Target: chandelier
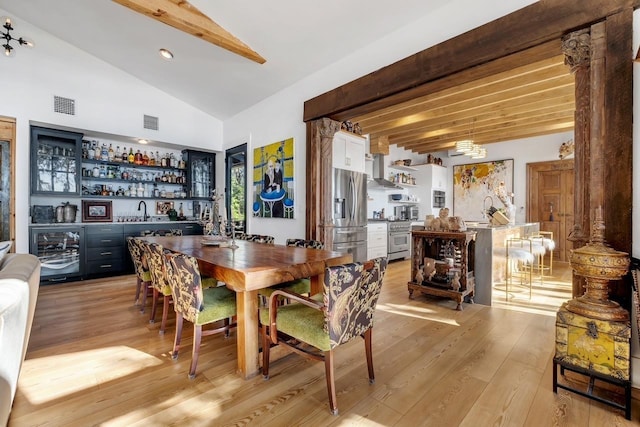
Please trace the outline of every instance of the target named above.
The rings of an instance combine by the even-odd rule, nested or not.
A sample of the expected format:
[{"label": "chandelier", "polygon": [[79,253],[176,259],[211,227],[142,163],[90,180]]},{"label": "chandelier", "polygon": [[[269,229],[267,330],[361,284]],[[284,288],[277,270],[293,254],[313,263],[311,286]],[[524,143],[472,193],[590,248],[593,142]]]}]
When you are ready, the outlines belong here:
[{"label": "chandelier", "polygon": [[475,122],[475,118],[470,125],[469,134],[467,139],[460,140],[456,142],[456,152],[464,154],[469,156],[473,159],[480,159],[485,158],[487,153],[485,148],[479,145],[474,143],[473,136],[473,131]]},{"label": "chandelier", "polygon": [[22,37],[16,38],[11,35],[11,31],[13,31],[12,23],[9,17],[1,17],[2,29],[0,33],[0,39],[3,39],[3,46],[5,50],[4,52],[6,57],[12,56],[14,48],[11,44],[12,41],[16,41],[20,46],[34,47],[34,43],[32,41]]}]

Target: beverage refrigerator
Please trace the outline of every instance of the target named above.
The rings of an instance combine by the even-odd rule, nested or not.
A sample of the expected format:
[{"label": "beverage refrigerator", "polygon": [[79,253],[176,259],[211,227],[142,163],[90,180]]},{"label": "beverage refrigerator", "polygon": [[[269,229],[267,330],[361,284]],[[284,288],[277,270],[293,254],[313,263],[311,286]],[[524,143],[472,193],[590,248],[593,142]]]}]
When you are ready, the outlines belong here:
[{"label": "beverage refrigerator", "polygon": [[83,270],[83,258],[82,249],[84,234],[83,226],[57,226],[55,227],[30,227],[30,253],[35,255],[41,260],[41,284],[61,282],[81,277]]}]

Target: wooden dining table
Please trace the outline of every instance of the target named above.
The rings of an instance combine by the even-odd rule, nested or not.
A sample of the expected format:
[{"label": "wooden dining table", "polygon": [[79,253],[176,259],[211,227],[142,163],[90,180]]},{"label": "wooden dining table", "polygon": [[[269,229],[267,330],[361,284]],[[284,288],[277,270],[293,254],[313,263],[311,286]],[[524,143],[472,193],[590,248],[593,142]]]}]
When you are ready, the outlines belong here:
[{"label": "wooden dining table", "polygon": [[300,278],[311,278],[311,292],[316,293],[321,291],[325,268],[329,266],[352,262],[352,255],[334,251],[266,244],[254,242],[235,240],[236,248],[203,244],[203,236],[194,235],[190,236],[151,236],[139,238],[146,241],[160,244],[166,249],[188,255],[197,259],[202,274],[224,282],[226,286],[236,292],[237,308],[237,358],[238,374],[245,379],[255,376],[259,371],[259,326],[258,313],[259,303],[258,290]]}]

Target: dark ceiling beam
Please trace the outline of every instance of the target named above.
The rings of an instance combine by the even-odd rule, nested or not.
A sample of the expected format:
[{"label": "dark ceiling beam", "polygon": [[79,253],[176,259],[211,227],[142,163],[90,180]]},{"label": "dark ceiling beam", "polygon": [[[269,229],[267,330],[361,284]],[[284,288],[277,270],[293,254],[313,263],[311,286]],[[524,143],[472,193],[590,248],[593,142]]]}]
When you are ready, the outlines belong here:
[{"label": "dark ceiling beam", "polygon": [[[541,0],[531,5],[401,60],[305,102],[303,118],[305,122],[324,117],[335,117],[341,113],[360,108],[359,114],[364,114],[388,104],[389,97],[476,66],[481,65],[501,56],[506,56],[548,42],[556,41],[569,30],[578,28],[601,20],[624,9],[640,7],[640,0]],[[382,105],[374,105],[382,99]],[[495,28],[501,28],[497,34]]]}]

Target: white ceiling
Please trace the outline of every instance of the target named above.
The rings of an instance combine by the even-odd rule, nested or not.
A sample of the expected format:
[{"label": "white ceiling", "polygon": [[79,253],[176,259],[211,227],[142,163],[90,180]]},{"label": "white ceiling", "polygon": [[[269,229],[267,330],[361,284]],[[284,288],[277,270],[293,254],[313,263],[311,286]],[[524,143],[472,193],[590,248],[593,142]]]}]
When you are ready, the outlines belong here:
[{"label": "white ceiling", "polygon": [[[266,59],[266,63],[261,65],[146,17],[109,0],[0,0],[0,8],[6,10],[12,18],[26,21],[100,59],[221,120],[227,119],[303,78],[398,29],[421,18],[445,4],[448,0],[404,0],[399,8],[397,2],[363,0],[332,0],[316,1],[284,0],[255,1],[249,0],[193,0],[189,2]],[[165,47],[175,54],[174,61],[168,62],[159,57],[158,49]],[[14,35],[28,37],[16,24]]]}]

